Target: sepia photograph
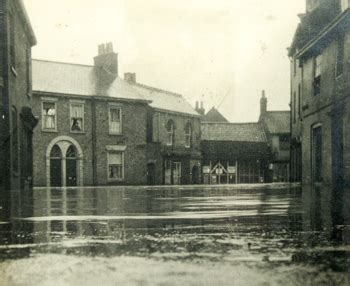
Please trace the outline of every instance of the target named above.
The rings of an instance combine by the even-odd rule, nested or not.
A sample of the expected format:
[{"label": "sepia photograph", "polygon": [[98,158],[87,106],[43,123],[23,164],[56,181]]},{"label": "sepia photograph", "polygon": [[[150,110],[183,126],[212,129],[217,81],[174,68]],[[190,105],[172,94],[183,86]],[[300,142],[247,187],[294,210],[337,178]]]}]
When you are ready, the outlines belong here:
[{"label": "sepia photograph", "polygon": [[0,286],[205,286],[350,285],[350,0],[0,0]]}]

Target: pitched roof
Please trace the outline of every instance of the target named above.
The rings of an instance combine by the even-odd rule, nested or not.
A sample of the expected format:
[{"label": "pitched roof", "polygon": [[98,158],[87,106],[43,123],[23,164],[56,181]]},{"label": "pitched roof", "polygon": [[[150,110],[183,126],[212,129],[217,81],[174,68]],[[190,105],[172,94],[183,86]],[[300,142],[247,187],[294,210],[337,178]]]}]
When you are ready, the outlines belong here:
[{"label": "pitched roof", "polygon": [[138,83],[134,83],[133,86],[145,99],[151,101],[150,105],[156,109],[174,112],[192,115],[193,116],[200,116],[194,109],[186,100],[182,95],[168,91],[152,87]]},{"label": "pitched roof", "polygon": [[33,92],[43,92],[69,95],[92,96],[106,96],[120,99],[145,101],[141,94],[136,91],[131,84],[117,77],[116,79],[103,90],[99,90],[98,83],[98,74],[99,68],[92,66],[57,62],[38,60],[33,60],[32,63]]},{"label": "pitched roof", "polygon": [[261,116],[261,120],[265,125],[267,129],[267,133],[268,132],[272,134],[289,133],[290,131],[290,112],[288,111],[267,111],[266,113]]},{"label": "pitched roof", "polygon": [[228,123],[229,121],[214,107],[213,107],[203,116],[202,117],[202,122],[223,122]]},{"label": "pitched roof", "polygon": [[215,141],[224,141],[247,142],[267,142],[266,136],[262,126],[260,123],[213,123],[205,122],[201,124],[202,140]]}]

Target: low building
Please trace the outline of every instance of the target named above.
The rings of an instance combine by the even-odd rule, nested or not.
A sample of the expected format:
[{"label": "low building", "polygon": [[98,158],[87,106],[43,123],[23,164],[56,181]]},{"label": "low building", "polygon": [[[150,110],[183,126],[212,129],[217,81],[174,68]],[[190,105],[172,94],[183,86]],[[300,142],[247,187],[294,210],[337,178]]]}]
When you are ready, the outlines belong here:
[{"label": "low building", "polygon": [[203,183],[208,184],[226,184],[249,183],[260,183],[266,181],[268,177],[267,167],[270,155],[266,136],[262,124],[258,123],[240,123],[204,122],[202,125],[202,152],[203,156],[202,167]]},{"label": "low building", "polygon": [[270,148],[271,155],[269,163],[270,177],[271,175],[270,181],[275,182],[289,182],[289,174],[290,152],[290,111],[267,111],[267,99],[264,90],[260,102],[260,114],[259,121],[262,125],[264,129]]},{"label": "low building", "polygon": [[17,190],[30,188],[32,184],[32,136],[33,130],[37,123],[36,119],[33,117],[31,109],[31,100],[32,96],[31,87],[31,47],[36,44],[36,39],[31,26],[23,4],[21,0],[0,0],[0,109],[0,221],[3,213],[7,213],[10,206],[9,200],[10,194],[10,190]]}]

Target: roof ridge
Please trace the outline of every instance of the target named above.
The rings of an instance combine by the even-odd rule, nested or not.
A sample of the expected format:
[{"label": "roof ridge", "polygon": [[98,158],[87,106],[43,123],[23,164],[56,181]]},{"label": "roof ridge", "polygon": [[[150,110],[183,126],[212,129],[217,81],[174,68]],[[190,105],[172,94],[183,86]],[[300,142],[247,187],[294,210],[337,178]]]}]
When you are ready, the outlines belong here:
[{"label": "roof ridge", "polygon": [[48,62],[50,63],[63,64],[68,65],[79,66],[90,67],[92,68],[96,66],[84,64],[74,63],[65,62],[57,61],[50,60],[40,59],[32,59],[32,61]]},{"label": "roof ridge", "polygon": [[181,94],[170,91],[169,91],[162,89],[154,87],[144,84],[136,82],[136,83],[133,84],[135,85],[149,89],[159,92],[163,92],[168,94],[171,95],[178,97],[180,97],[185,98]]}]

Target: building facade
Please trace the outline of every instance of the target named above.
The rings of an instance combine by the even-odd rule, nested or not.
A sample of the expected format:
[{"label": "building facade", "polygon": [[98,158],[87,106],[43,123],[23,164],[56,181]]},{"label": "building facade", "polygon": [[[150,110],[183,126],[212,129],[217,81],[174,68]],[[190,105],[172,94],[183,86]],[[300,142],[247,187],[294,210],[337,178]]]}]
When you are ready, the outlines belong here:
[{"label": "building facade", "polygon": [[199,153],[200,131],[199,116],[180,95],[136,83],[136,74],[127,73],[124,80],[118,76],[118,57],[111,44],[99,45],[99,54],[94,59],[94,66],[90,66],[35,60],[33,62],[33,112],[40,122],[34,134],[34,186],[59,187],[118,185],[175,184],[187,184],[199,179],[199,175],[192,175],[192,171],[200,167],[200,151]]},{"label": "building facade", "polygon": [[28,188],[32,185],[32,136],[33,130],[37,122],[33,116],[31,110],[31,100],[32,96],[31,87],[31,47],[36,44],[36,40],[23,4],[21,0],[1,0],[0,3],[0,107],[0,219],[1,217],[1,212],[5,212],[9,206],[8,199],[10,195],[10,190],[16,190]]},{"label": "building facade", "polygon": [[267,111],[267,99],[263,90],[262,96],[260,100],[260,114],[259,121],[262,125],[264,129],[269,146],[271,155],[269,162],[269,181],[274,182],[289,182],[289,173],[290,153],[290,111]]},{"label": "building facade", "polygon": [[125,80],[131,84],[145,99],[149,100],[152,113],[149,119],[149,123],[151,135],[147,153],[147,164],[148,184],[152,185],[157,184],[175,185],[188,184],[197,184],[201,182],[201,139],[200,116],[185,99],[182,95],[142,84],[136,82],[136,75],[133,73],[126,73]]},{"label": "building facade", "polygon": [[296,31],[289,53],[292,68],[291,83],[292,89],[291,93],[292,113],[292,159],[292,179],[297,180],[300,173],[304,184],[315,183],[333,184],[337,185],[349,182],[350,176],[350,149],[347,143],[350,142],[349,126],[350,122],[349,110],[350,106],[349,91],[350,65],[350,16],[349,1],[341,1],[321,0],[319,1],[306,1],[307,5],[306,13],[301,16],[301,21]]}]

